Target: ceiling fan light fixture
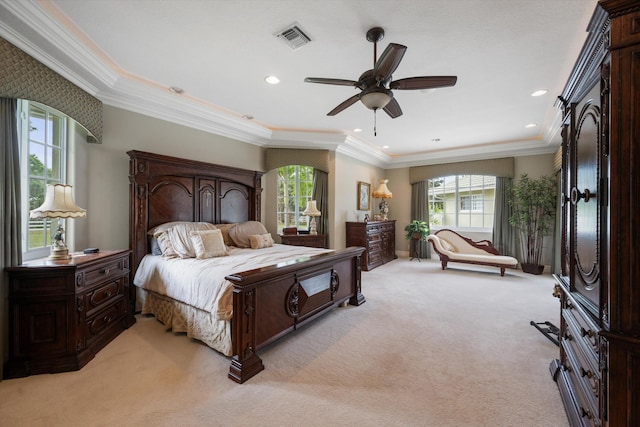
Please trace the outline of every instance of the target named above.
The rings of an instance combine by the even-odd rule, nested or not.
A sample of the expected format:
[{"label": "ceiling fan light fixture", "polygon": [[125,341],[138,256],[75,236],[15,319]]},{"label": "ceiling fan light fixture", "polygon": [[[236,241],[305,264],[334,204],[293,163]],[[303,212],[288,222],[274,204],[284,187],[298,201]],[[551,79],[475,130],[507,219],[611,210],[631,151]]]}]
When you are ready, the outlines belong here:
[{"label": "ceiling fan light fixture", "polygon": [[375,110],[384,108],[391,100],[393,96],[392,92],[390,90],[376,87],[374,90],[365,90],[360,96],[360,100],[368,109]]}]

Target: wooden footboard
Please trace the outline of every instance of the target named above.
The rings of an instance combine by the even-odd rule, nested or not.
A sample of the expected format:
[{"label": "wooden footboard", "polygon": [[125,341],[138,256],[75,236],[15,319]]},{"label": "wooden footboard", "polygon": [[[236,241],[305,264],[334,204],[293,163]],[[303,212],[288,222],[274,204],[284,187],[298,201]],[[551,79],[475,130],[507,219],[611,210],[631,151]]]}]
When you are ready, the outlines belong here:
[{"label": "wooden footboard", "polygon": [[243,383],[264,369],[262,361],[256,353],[259,349],[293,331],[333,308],[345,302],[358,306],[364,303],[365,299],[361,292],[361,281],[360,258],[364,248],[352,247],[344,250],[313,256],[304,256],[290,262],[247,271],[225,277],[234,284],[232,331],[233,355],[228,377],[239,383]]}]

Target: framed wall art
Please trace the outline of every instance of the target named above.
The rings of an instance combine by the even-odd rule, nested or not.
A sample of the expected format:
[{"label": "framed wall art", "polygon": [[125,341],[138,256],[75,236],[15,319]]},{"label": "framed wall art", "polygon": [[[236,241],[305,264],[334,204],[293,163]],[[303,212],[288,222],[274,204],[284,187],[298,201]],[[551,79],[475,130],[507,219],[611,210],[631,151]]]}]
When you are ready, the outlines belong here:
[{"label": "framed wall art", "polygon": [[370,210],[370,201],[371,187],[369,183],[359,181],[357,187],[357,210]]}]

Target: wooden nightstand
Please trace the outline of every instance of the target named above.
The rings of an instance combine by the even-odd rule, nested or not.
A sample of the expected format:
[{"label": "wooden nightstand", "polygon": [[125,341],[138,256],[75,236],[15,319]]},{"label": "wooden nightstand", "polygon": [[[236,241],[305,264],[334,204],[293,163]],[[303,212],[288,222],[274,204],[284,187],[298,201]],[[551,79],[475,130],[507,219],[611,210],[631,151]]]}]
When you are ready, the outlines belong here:
[{"label": "wooden nightstand", "polygon": [[326,235],[322,234],[313,235],[309,234],[305,234],[287,235],[284,234],[280,236],[282,244],[298,246],[302,246],[320,248],[326,248]]},{"label": "wooden nightstand", "polygon": [[60,372],[78,370],[91,360],[95,354],[126,328],[135,323],[134,314],[129,312],[129,250],[112,250],[89,254],[75,254],[71,260],[53,261],[45,259],[28,262],[22,265],[5,269],[9,275],[9,358],[4,368],[5,378],[23,377],[33,374]]}]

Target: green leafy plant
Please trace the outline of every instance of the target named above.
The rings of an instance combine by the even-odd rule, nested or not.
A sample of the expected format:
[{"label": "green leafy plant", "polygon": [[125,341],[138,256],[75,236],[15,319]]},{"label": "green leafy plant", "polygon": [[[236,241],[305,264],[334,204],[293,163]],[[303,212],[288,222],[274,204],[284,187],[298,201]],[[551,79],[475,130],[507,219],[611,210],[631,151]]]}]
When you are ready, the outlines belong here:
[{"label": "green leafy plant", "polygon": [[521,175],[519,180],[512,188],[510,202],[513,212],[508,222],[518,230],[520,238],[521,264],[540,265],[540,261],[544,236],[549,235],[553,228],[555,217],[557,192],[556,179],[551,176],[542,176],[537,179],[532,179],[526,173]]},{"label": "green leafy plant", "polygon": [[409,224],[405,226],[404,230],[406,233],[405,237],[409,240],[413,239],[418,240],[418,235],[420,240],[425,240],[430,230],[428,225],[426,221],[416,220],[412,220]]}]

